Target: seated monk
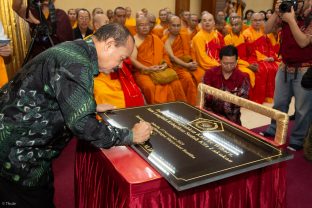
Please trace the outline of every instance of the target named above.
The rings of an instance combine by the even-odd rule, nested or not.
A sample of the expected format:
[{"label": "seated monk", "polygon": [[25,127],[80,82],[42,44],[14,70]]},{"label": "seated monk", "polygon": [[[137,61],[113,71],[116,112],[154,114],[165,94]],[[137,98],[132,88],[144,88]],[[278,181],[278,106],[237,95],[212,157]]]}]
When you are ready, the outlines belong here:
[{"label": "seated monk", "polygon": [[255,83],[255,73],[257,73],[258,69],[258,65],[256,61],[257,60],[252,61],[247,57],[248,53],[247,52],[247,46],[245,42],[244,36],[242,34],[242,22],[241,18],[237,18],[235,19],[230,21],[231,27],[232,27],[230,32],[224,39],[225,45],[232,45],[236,47],[238,51],[238,58],[237,65],[240,71],[241,71],[248,74],[251,86],[252,87],[254,87]]},{"label": "seated monk", "polygon": [[191,14],[190,18],[189,29],[188,27],[188,32],[190,35],[190,39],[192,40],[194,36],[195,36],[200,29],[199,28],[198,23],[199,25],[198,16],[195,14]]},{"label": "seated monk", "polygon": [[110,104],[118,108],[132,107],[144,105],[144,100],[143,95],[135,82],[131,73],[132,67],[131,60],[128,58],[123,61],[122,67],[117,70],[109,74],[100,73],[94,80],[94,96],[97,104]]},{"label": "seated monk", "polygon": [[[9,43],[5,45],[0,45],[0,88],[8,82],[8,78],[5,64],[4,59],[4,57],[7,57],[11,55],[12,53],[12,49]],[[7,39],[7,37],[4,33],[4,30],[1,21],[0,22],[0,39]]]},{"label": "seated monk", "polygon": [[[131,60],[128,58],[123,61],[121,68],[116,68],[116,71],[109,74],[99,73],[99,75],[94,78],[94,96],[97,104],[109,104],[117,108],[133,107],[137,106],[141,106],[145,104],[143,95],[135,82],[131,73],[132,67]],[[108,17],[104,14],[97,14],[94,18],[94,31],[98,30],[102,25],[108,24]]]},{"label": "seated monk", "polygon": [[3,47],[1,47],[0,50],[0,88],[8,82],[8,78],[5,64],[4,60],[1,54],[3,52],[1,51]]},{"label": "seated monk", "polygon": [[178,75],[184,90],[188,103],[192,105],[196,105],[197,88],[198,84],[202,81],[202,78],[205,72],[204,70],[198,68],[196,62],[192,61],[191,56],[190,38],[188,34],[181,31],[181,21],[179,17],[173,16],[169,21],[169,25],[168,29],[170,34],[164,36],[162,40],[164,41],[166,51],[170,58],[174,68]]},{"label": "seated monk", "polygon": [[259,66],[258,71],[255,78],[255,86],[251,90],[250,95],[250,99],[255,102],[262,104],[264,102],[272,102],[274,93],[275,85],[275,77],[278,67],[278,59],[267,37],[261,28],[263,19],[260,13],[253,13],[251,20],[251,26],[242,33],[244,37],[247,45],[249,56],[254,58],[257,62]]},{"label": "seated monk", "polygon": [[164,33],[164,31],[168,28],[167,21],[167,11],[165,9],[161,9],[159,12],[159,15],[160,23],[155,26],[152,30],[151,33],[157,36],[161,39],[163,37]]},{"label": "seated monk", "polygon": [[215,29],[215,23],[214,18],[209,12],[204,12],[202,16],[201,27],[203,28],[192,38],[192,55],[194,59],[203,70],[207,70],[216,67],[220,65],[219,54],[220,50],[224,45],[224,39],[222,35]]},{"label": "seated monk", "polygon": [[[160,39],[157,36],[150,34],[150,24],[148,18],[144,17],[137,18],[137,34],[134,36],[136,45],[131,56],[131,60],[136,69],[134,76],[137,83],[141,89],[145,97],[148,104],[160,103],[174,101],[187,101],[181,84],[175,71],[167,68],[170,66],[170,61],[164,50],[164,46]],[[160,73],[165,73],[165,74],[162,80],[156,79]],[[170,71],[170,75],[166,73]]]}]

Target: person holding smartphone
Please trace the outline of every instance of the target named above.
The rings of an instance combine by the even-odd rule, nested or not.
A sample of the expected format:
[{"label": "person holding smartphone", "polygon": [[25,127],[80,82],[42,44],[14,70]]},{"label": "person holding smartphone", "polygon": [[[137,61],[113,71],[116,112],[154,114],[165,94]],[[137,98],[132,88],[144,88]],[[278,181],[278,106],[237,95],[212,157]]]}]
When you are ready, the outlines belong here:
[{"label": "person holding smartphone", "polygon": [[4,57],[7,57],[11,55],[12,53],[12,49],[9,43],[10,41],[7,37],[4,32],[4,29],[0,20],[0,88],[5,84],[8,82],[8,78],[5,64],[4,59]]}]

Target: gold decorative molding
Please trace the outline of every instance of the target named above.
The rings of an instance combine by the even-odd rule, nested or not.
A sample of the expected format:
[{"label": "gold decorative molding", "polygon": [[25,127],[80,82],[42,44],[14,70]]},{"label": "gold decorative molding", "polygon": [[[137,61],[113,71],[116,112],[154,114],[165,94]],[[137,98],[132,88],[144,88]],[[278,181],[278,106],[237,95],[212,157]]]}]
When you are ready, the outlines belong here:
[{"label": "gold decorative molding", "polygon": [[[28,48],[27,46],[27,42],[29,35],[28,23],[26,22],[15,13],[12,8],[12,0],[0,0],[0,19],[3,25],[6,34],[11,40],[11,45],[13,48],[13,53],[9,63],[6,66],[9,78],[12,78],[22,65],[24,58]],[[26,4],[26,0],[25,2],[24,4]]]},{"label": "gold decorative molding", "polygon": [[274,141],[277,145],[281,145],[285,144],[286,140],[288,125],[289,118],[287,114],[277,110],[271,108],[266,106],[264,106],[246,99],[236,96],[228,92],[220,90],[204,84],[200,83],[198,87],[197,105],[202,109],[204,105],[205,97],[206,93],[211,95],[221,100],[232,103],[258,113],[262,115],[264,115],[271,118],[272,119],[276,120],[276,125],[277,125],[275,137]]}]

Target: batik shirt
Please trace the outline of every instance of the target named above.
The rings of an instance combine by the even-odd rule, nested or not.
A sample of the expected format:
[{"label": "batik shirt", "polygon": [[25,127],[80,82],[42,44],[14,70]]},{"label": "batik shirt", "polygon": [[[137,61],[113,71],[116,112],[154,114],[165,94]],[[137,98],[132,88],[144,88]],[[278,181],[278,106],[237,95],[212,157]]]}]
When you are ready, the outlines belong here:
[{"label": "batik shirt", "polygon": [[0,92],[0,176],[24,186],[39,186],[51,182],[51,160],[59,155],[71,137],[75,135],[80,139],[86,140],[97,147],[108,148],[114,145],[127,145],[132,143],[132,132],[127,129],[118,129],[100,122],[95,118],[96,106],[93,95],[93,77],[99,73],[98,68],[96,51],[93,41],[90,39],[86,41],[82,40],[64,43],[45,51],[25,65],[12,81],[3,87]]},{"label": "batik shirt", "polygon": [[[242,72],[235,68],[229,79],[225,79],[222,73],[221,66],[214,68],[206,71],[203,82],[208,85],[221,90],[229,92],[237,96],[244,98],[248,98],[250,86],[248,75]],[[210,110],[219,115],[223,116],[227,119],[237,124],[241,125],[240,115],[241,117],[240,107],[234,104],[220,100],[210,95],[206,95],[205,100],[205,106],[204,104],[205,109]]]}]

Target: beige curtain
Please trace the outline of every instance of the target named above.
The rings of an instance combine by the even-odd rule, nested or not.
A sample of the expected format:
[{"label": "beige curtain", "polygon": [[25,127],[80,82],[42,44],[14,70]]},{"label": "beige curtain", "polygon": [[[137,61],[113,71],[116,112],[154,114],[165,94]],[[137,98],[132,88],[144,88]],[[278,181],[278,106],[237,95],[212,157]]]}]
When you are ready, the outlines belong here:
[{"label": "beige curtain", "polygon": [[[11,44],[13,48],[13,53],[11,58],[6,66],[9,78],[12,78],[22,65],[24,58],[28,48],[27,45],[28,39],[29,41],[28,23],[26,22],[15,13],[12,8],[12,0],[0,0],[0,19],[3,25],[6,35],[12,40]],[[23,2],[26,4],[26,1]]]}]

